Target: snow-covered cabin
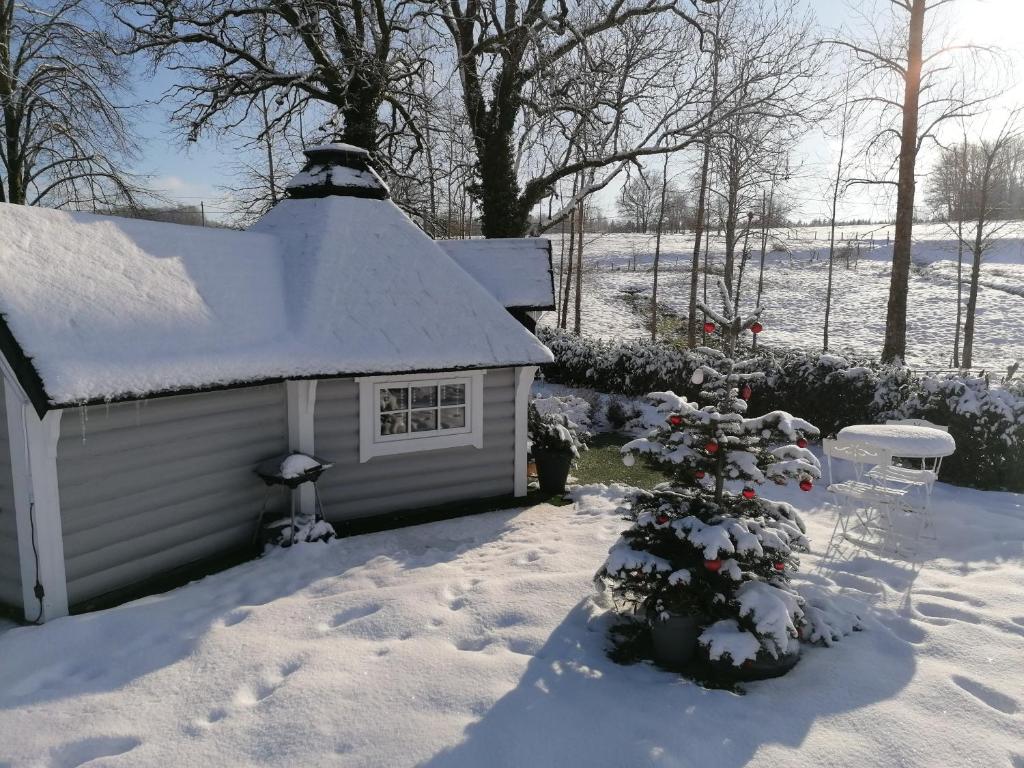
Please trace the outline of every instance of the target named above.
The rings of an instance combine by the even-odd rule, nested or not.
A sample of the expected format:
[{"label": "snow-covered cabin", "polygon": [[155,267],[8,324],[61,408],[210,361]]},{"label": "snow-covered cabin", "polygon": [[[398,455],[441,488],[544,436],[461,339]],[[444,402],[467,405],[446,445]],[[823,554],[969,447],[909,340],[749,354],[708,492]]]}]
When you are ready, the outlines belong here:
[{"label": "snow-covered cabin", "polygon": [[[0,344],[3,397],[0,438],[0,601],[42,621],[177,569],[237,550],[252,540],[266,490],[253,471],[258,461],[293,449],[334,461],[317,486],[329,521],[339,521],[526,491],[526,399],[537,365],[551,360],[550,352],[511,314],[552,307],[549,245],[542,241],[474,241],[454,246],[432,242],[389,198],[387,188],[368,164],[365,151],[343,144],[309,149],[305,168],[289,183],[288,196],[245,233],[0,204]],[[281,492],[271,496],[278,512],[289,502]],[[309,509],[313,494],[303,491],[297,503]]]}]

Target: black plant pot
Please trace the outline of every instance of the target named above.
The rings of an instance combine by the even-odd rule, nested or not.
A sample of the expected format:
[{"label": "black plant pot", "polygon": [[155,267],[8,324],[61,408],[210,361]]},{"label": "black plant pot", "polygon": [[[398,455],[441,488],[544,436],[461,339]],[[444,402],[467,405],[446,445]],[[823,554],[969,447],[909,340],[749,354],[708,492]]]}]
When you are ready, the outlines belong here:
[{"label": "black plant pot", "polygon": [[657,664],[668,669],[679,670],[688,666],[695,655],[699,635],[702,631],[703,617],[686,614],[677,614],[669,613],[666,620],[652,612],[649,621],[650,626],[653,657]]},{"label": "black plant pot", "polygon": [[567,479],[574,456],[570,451],[556,451],[534,448],[533,457],[536,463],[539,485],[542,492],[554,495],[564,493]]},{"label": "black plant pot", "polygon": [[706,649],[701,648],[701,655],[715,678],[722,680],[740,682],[768,679],[782,676],[791,670],[798,662],[800,658],[800,648],[798,644],[794,650],[777,658],[762,649],[758,654],[755,659],[746,661],[738,667],[728,660],[709,660]]}]

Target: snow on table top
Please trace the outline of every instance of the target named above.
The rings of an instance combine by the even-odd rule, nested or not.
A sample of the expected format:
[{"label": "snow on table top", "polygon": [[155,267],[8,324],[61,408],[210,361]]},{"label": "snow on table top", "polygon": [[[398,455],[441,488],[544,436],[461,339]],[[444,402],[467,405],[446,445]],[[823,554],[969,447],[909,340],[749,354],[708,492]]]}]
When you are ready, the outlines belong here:
[{"label": "snow on table top", "polygon": [[550,353],[389,201],[333,196],[320,199],[282,201],[248,232],[185,226],[0,204],[0,308],[14,336],[37,368],[51,402],[58,405],[271,378],[432,370],[549,362]]},{"label": "snow on table top", "polygon": [[506,307],[553,307],[555,303],[550,260],[549,241],[541,238],[508,238],[482,239],[438,240],[438,245]]},{"label": "snow on table top", "polygon": [[775,488],[776,499],[800,504],[813,547],[793,579],[802,592],[811,587],[825,600],[858,605],[865,627],[829,648],[804,646],[801,662],[783,678],[747,685],[747,696],[707,690],[646,664],[618,665],[607,657],[609,616],[596,600],[592,575],[626,524],[616,512],[622,491],[590,485],[575,507],[541,505],[518,513],[503,511],[285,550],[173,591],[112,609],[0,634],[0,761],[17,766],[97,764],[151,766],[402,768],[693,766],[920,768],[939,766],[1008,766],[1022,751],[1020,721],[1024,700],[1019,654],[1024,513],[1021,496],[938,485],[931,500],[937,551],[915,567],[897,568],[887,557],[823,558],[835,520],[825,489]]},{"label": "snow on table top", "polygon": [[934,458],[948,456],[955,452],[956,445],[954,439],[947,433],[933,428],[908,425],[853,425],[840,430],[837,436],[840,440],[860,441],[890,451],[897,457],[912,458]]}]

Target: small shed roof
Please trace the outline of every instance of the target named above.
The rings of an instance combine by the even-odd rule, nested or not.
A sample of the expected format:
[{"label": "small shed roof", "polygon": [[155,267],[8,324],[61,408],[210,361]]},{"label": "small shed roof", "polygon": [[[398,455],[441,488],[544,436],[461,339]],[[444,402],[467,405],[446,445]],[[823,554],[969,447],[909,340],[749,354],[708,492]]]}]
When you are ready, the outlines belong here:
[{"label": "small shed roof", "polygon": [[551,353],[389,200],[332,194],[320,198],[284,199],[247,233],[0,204],[0,348],[40,412],[55,407],[284,379],[492,367],[549,362]]},{"label": "small shed roof", "polygon": [[551,242],[545,238],[498,238],[488,239],[440,240],[437,244],[508,309],[535,310],[554,310],[555,302],[551,261]]}]

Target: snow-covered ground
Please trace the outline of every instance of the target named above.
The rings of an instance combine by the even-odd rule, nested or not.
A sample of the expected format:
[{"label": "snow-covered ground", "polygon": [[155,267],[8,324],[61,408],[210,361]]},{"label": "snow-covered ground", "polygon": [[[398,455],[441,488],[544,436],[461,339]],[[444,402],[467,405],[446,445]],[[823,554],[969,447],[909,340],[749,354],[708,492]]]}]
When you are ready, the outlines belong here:
[{"label": "snow-covered ground", "polygon": [[[763,301],[765,306],[763,343],[780,347],[821,348],[827,278],[828,232],[824,227],[775,232],[766,261]],[[623,291],[635,291],[649,297],[652,283],[650,268],[655,243],[653,235],[625,234],[597,234],[586,237],[584,250],[585,272],[582,324],[585,334],[608,338],[633,338],[647,336],[641,322],[623,299]],[[955,326],[957,245],[943,225],[920,225],[915,231],[908,317],[908,363],[928,370],[949,367]],[[882,345],[890,278],[891,246],[886,240],[893,227],[844,227],[837,235],[861,236],[860,256],[847,268],[842,257],[834,272],[833,307],[830,325],[831,348],[878,355]],[[1024,230],[1014,227],[1003,232],[983,261],[973,366],[1002,373],[1011,362],[1024,358]],[[659,297],[670,309],[685,313],[688,300],[693,238],[692,234],[664,236]],[[759,246],[751,238],[752,259],[744,273],[741,291],[744,302],[752,305],[758,277]],[[712,238],[710,264],[719,267],[725,250],[722,238]],[[560,255],[558,235],[552,237],[556,274]]]},{"label": "snow-covered ground", "polygon": [[784,678],[750,685],[746,696],[705,689],[650,666],[619,667],[605,656],[607,614],[594,599],[592,576],[625,523],[614,512],[622,488],[586,487],[573,507],[542,505],[320,544],[303,544],[174,591],[105,611],[0,634],[0,766],[429,766],[433,768],[495,766],[885,766],[1024,766],[1024,603],[1024,497],[936,486],[937,544],[917,565],[850,549],[826,554],[834,520],[822,490],[776,489],[772,496],[804,508],[815,555],[807,557],[797,583],[841,593],[862,607],[866,627],[831,648],[807,648],[797,668]]}]

